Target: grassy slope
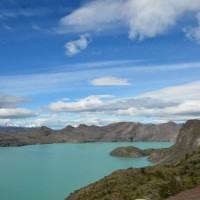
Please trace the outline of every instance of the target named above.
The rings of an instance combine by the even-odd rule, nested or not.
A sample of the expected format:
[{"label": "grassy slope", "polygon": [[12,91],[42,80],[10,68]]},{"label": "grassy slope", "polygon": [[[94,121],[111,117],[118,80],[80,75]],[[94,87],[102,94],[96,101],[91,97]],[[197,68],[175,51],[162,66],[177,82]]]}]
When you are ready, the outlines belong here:
[{"label": "grassy slope", "polygon": [[135,169],[119,170],[106,177],[99,181],[71,194],[66,200],[118,200],[134,200],[138,198],[150,199],[155,200],[162,200],[175,195],[182,191],[193,188],[200,185],[200,148],[198,150],[186,155],[178,164],[170,166],[168,165],[143,168],[139,169]]}]

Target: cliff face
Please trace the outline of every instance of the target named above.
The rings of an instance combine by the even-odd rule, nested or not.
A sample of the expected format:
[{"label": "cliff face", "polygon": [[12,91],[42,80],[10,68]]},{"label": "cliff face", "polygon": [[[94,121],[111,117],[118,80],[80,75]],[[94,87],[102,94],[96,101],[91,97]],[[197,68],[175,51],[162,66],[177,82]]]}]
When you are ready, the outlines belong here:
[{"label": "cliff face", "polygon": [[180,126],[172,122],[158,125],[149,125],[137,124],[130,122],[120,122],[101,127],[97,126],[89,126],[82,124],[77,127],[69,126],[63,129],[55,131],[49,128],[44,126],[36,129],[25,130],[19,133],[15,134],[7,134],[5,131],[1,134],[0,132],[0,146],[17,146],[31,144],[59,143],[72,143],[95,142],[122,142],[145,141],[152,141],[165,142],[170,141],[175,142],[177,136],[180,129]]},{"label": "cliff face", "polygon": [[134,141],[164,141],[175,142],[177,137],[177,133],[179,133],[181,126],[177,125],[178,124],[171,122],[167,122],[169,123],[165,123],[156,125],[148,125],[136,124],[135,127],[134,137]]},{"label": "cliff face", "polygon": [[200,120],[190,120],[186,122],[181,129],[176,142],[171,148],[167,149],[160,150],[154,151],[154,152],[149,158],[149,160],[160,163],[170,163],[174,164],[175,163],[181,159],[187,154],[193,151],[199,147],[200,145]]}]

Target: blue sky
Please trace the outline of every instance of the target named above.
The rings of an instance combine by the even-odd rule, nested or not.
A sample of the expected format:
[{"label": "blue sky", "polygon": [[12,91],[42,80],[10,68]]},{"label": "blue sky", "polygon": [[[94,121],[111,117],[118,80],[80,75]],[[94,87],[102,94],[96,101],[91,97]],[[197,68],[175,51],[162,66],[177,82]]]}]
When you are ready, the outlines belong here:
[{"label": "blue sky", "polygon": [[0,124],[12,124],[22,126],[36,126],[45,125],[54,128],[61,128],[69,124],[76,126],[82,123],[100,125],[122,121],[130,121],[146,123],[159,123],[170,121],[183,122],[192,118],[199,118],[200,112],[200,22],[200,2],[193,0],[138,0],[95,0],[91,1],[37,0],[24,1],[20,0],[1,0],[0,6]]}]

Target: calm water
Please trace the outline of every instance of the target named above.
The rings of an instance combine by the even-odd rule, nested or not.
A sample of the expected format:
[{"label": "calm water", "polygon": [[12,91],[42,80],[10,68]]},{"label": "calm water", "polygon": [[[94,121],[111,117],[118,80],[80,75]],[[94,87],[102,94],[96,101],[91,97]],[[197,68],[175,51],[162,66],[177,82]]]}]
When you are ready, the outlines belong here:
[{"label": "calm water", "polygon": [[130,145],[138,147],[142,149],[149,148],[155,148],[168,147],[172,145],[172,143],[87,143],[83,144],[61,144],[39,145],[19,147],[4,148],[0,148],[0,200],[62,200],[73,191],[97,180],[105,176],[118,169],[124,169],[130,167],[141,167],[151,165],[153,164],[149,162],[144,158],[139,158],[133,159],[112,157],[108,156],[110,151],[119,146],[126,146]]}]

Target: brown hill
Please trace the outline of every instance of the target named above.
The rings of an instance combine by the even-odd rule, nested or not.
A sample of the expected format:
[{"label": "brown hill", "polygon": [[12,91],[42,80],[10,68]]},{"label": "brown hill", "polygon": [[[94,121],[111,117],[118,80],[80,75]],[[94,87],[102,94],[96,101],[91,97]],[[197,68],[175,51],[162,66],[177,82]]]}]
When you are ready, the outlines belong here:
[{"label": "brown hill", "polygon": [[[183,195],[184,193],[179,193],[200,186],[200,160],[194,162],[194,158],[199,157],[200,155],[200,149],[197,151],[187,155],[189,156],[186,159],[182,160],[176,165],[168,166],[170,165],[160,165],[153,167],[149,167],[137,169],[133,169],[119,170],[114,172],[110,175],[106,177],[95,183],[89,185],[81,189],[74,192],[68,196],[65,200],[134,200],[138,199],[151,200],[162,200],[170,198],[170,200],[176,198],[178,199],[177,194]],[[194,200],[198,199],[200,195],[199,193],[199,189],[195,189],[196,195],[194,196],[198,198],[192,198],[188,192],[186,200]]]},{"label": "brown hill", "polygon": [[49,128],[44,126],[39,128],[33,129],[28,129],[16,134],[8,134],[4,131],[0,136],[0,146],[18,146],[32,144],[62,143],[72,143],[95,142],[117,142],[150,141],[165,142],[170,141],[175,142],[177,136],[181,126],[171,122],[157,125],[149,125],[137,124],[130,122],[119,122],[121,123],[116,123],[105,126],[89,126],[82,124],[77,127],[69,126],[63,129],[59,130],[53,130]]}]

